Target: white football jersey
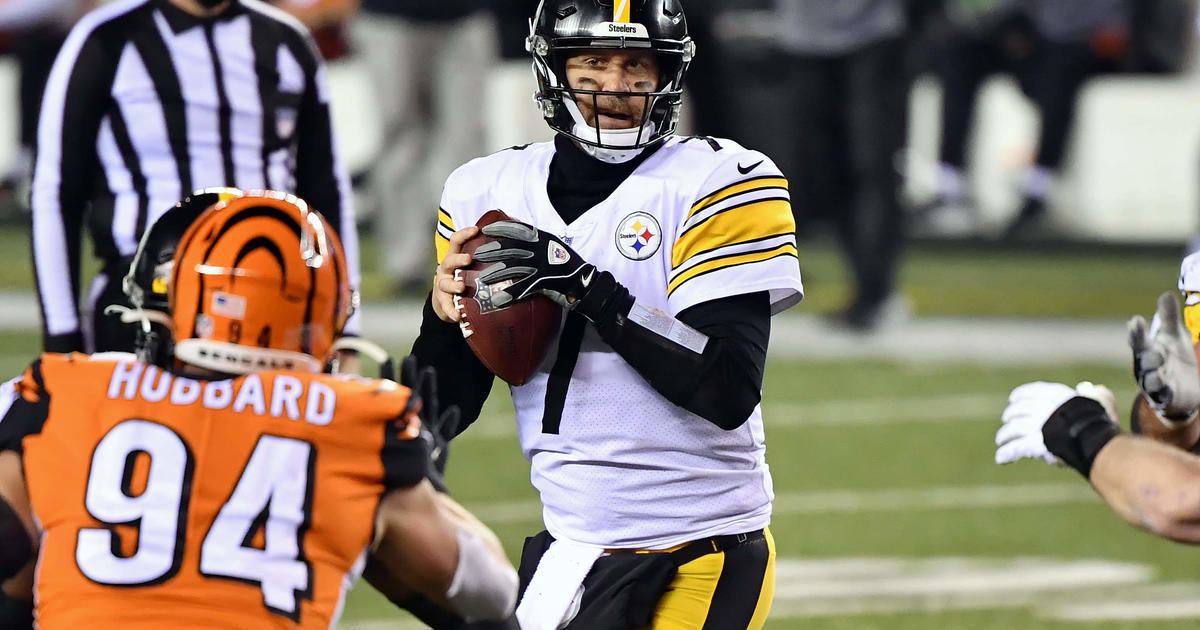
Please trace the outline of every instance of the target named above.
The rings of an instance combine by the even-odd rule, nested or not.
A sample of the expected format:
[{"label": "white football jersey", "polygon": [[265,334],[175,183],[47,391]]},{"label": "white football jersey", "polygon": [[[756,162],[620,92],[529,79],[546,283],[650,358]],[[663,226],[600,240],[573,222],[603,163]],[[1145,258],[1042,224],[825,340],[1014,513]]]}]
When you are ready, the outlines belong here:
[{"label": "white football jersey", "polygon": [[[511,387],[522,450],[531,463],[531,480],[541,494],[546,528],[554,537],[609,548],[665,548],[706,536],[751,531],[768,525],[773,494],[765,453],[761,407],[737,430],[726,431],[666,400],[587,324],[578,335],[568,325],[538,372],[526,385]],[[670,138],[603,201],[567,225],[550,203],[547,191],[549,167],[555,152],[553,142],[511,149],[471,161],[448,177],[438,215],[437,240],[439,260],[447,253],[449,236],[458,228],[474,225],[491,208],[563,238],[583,259],[612,274],[643,305],[674,316],[695,304],[746,293],[769,292],[774,314],[796,304],[803,296],[787,182],[769,158],[726,139]]]}]

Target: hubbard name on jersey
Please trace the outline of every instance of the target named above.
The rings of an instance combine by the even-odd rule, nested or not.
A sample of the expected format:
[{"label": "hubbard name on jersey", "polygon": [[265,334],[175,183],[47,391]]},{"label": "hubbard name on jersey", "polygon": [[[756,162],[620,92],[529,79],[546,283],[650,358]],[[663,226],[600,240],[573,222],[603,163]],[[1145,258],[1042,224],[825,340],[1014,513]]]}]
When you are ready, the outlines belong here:
[{"label": "hubbard name on jersey", "polygon": [[[761,407],[741,427],[727,432],[666,400],[588,325],[579,339],[568,326],[538,373],[525,385],[512,388],[522,449],[532,466],[532,482],[541,494],[546,528],[554,537],[609,548],[665,548],[706,536],[739,533],[767,526],[773,494],[765,453]],[[555,145],[545,142],[503,151],[465,164],[449,177],[443,193],[436,238],[440,260],[447,251],[450,234],[475,222],[493,208],[563,238],[583,259],[610,273],[636,297],[638,305],[675,315],[696,304],[740,294],[768,291],[775,314],[798,302],[803,295],[787,182],[768,157],[721,138],[669,138],[602,202],[566,225],[549,200],[546,184]],[[565,396],[547,395],[551,367],[570,363],[575,358]],[[666,333],[688,346],[687,334],[677,326]],[[664,316],[659,322],[640,322],[649,328],[670,327],[673,320]]]},{"label": "hubbard name on jersey", "polygon": [[[380,498],[390,488],[412,486],[424,478],[427,455],[413,423],[405,421],[410,391],[392,382],[269,370],[233,378],[192,379],[135,361],[131,355],[110,354],[97,356],[46,354],[21,377],[0,386],[0,450],[21,451],[32,506],[42,530],[37,572],[38,622],[42,628],[234,628],[324,629],[335,627],[347,591],[362,570]],[[112,596],[136,587],[138,606],[131,608]]]}]

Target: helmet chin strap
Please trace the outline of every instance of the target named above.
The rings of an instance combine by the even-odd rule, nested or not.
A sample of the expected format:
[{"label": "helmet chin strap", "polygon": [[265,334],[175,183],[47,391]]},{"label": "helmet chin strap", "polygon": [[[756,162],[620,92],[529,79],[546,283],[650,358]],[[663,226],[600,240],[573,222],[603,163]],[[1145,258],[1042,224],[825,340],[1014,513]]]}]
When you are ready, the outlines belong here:
[{"label": "helmet chin strap", "polygon": [[[587,124],[576,103],[571,100],[565,100],[565,107],[575,121],[573,132],[576,136],[583,138],[595,138],[598,134],[600,143],[607,146],[599,147],[588,144],[578,143],[584,152],[601,161],[612,164],[626,163],[639,155],[646,147],[635,147],[639,139],[652,137],[656,129],[653,121],[647,120],[642,126],[625,129],[599,129]],[[624,149],[619,147],[631,147]]]}]

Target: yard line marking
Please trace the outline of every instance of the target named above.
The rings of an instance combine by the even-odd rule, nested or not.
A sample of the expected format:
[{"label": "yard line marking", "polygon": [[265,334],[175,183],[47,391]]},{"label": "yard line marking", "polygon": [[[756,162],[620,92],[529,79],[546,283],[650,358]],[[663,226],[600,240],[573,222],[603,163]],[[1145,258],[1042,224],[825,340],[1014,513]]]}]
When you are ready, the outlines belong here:
[{"label": "yard line marking", "polygon": [[[869,490],[829,490],[780,493],[776,495],[773,512],[775,516],[933,510],[938,509],[977,509],[1001,507],[1022,507],[1094,502],[1099,500],[1088,485],[1074,481],[1070,482],[999,485],[955,486],[924,488]],[[541,506],[538,500],[467,503],[467,507],[481,520],[490,525],[518,523],[536,523],[541,521]]]},{"label": "yard line marking", "polygon": [[1200,618],[1200,582],[1172,582],[1170,583],[1150,584],[1110,594],[1101,601],[1089,602],[1066,602],[1042,611],[1044,617],[1060,620],[1081,622],[1088,621],[1117,620],[1133,621],[1140,620],[1156,620]]},{"label": "yard line marking", "polygon": [[[993,421],[997,423],[1007,401],[1008,392],[978,392],[889,398],[845,399],[799,402],[763,402],[764,421],[767,428],[791,428],[815,426],[867,426],[914,422],[974,422]],[[509,408],[503,412],[482,417],[475,427],[462,434],[467,438],[472,437],[490,439],[510,437],[516,434],[515,416]]]},{"label": "yard line marking", "polygon": [[[776,569],[776,590],[770,620],[822,617],[842,617],[867,614],[906,614],[961,610],[1028,608],[1040,617],[1070,621],[1086,621],[1194,618],[1200,616],[1200,600],[1196,595],[1200,582],[1150,583],[1155,573],[1150,565],[1097,558],[1066,559],[1024,556],[1009,558],[942,556],[923,558],[883,557],[778,558]],[[364,630],[407,629],[421,627],[414,621],[361,620],[342,623],[338,630]]]},{"label": "yard line marking", "polygon": [[1055,603],[1076,602],[1098,589],[1139,587],[1153,577],[1153,570],[1146,565],[1097,559],[1065,560],[1034,557],[1019,557],[1008,559],[962,557],[906,558],[868,558],[814,559],[782,558],[777,562],[775,599],[771,613],[772,619],[863,614],[886,614],[1032,606],[1050,600]]},{"label": "yard line marking", "polygon": [[1008,392],[1000,393],[962,393],[932,396],[916,396],[899,398],[851,399],[804,402],[764,402],[763,407],[764,420],[767,427],[874,425],[904,422],[929,422],[998,420],[1007,402]]},{"label": "yard line marking", "polygon": [[1102,603],[1093,603],[1082,606],[1064,606],[1052,611],[1049,616],[1055,619],[1068,621],[1141,620],[1159,620],[1200,618],[1200,597],[1175,601],[1122,601]]}]

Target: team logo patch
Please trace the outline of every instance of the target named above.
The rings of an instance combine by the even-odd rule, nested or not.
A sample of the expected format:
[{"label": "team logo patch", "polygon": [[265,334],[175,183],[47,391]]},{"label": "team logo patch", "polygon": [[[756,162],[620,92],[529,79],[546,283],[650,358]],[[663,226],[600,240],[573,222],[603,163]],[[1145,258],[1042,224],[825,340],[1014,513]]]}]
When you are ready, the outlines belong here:
[{"label": "team logo patch", "polygon": [[514,280],[504,280],[491,284],[484,283],[479,278],[475,278],[475,292],[474,299],[478,303],[480,312],[482,314],[500,310],[506,307],[497,307],[493,301],[493,296],[496,291],[500,291],[514,284]]},{"label": "team logo patch", "polygon": [[556,242],[550,242],[548,250],[548,262],[552,265],[558,265],[566,263],[570,260],[570,253],[563,246]]},{"label": "team logo patch", "polygon": [[623,219],[615,234],[615,243],[619,253],[632,260],[646,260],[655,254],[661,246],[661,228],[657,220],[651,215],[645,212],[635,212]]},{"label": "team logo patch", "polygon": [[276,110],[276,134],[279,140],[284,141],[290,140],[296,128],[298,113],[295,108],[281,107]]}]

